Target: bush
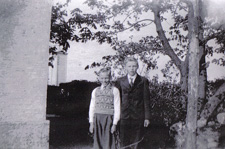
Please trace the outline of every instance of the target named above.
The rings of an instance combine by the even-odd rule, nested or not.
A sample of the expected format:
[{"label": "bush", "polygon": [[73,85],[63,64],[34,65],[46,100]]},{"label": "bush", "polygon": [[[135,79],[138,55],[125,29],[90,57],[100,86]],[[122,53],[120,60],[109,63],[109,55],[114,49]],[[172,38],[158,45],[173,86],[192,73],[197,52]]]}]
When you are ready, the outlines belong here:
[{"label": "bush", "polygon": [[[179,84],[173,84],[166,82],[160,83],[156,81],[149,82],[150,96],[151,104],[150,102],[151,109],[150,113],[151,113],[151,124],[170,126],[180,121],[184,122],[186,117],[186,111],[187,99],[186,95],[182,92]],[[81,81],[71,81],[73,82],[60,84],[60,87],[52,86],[48,86],[48,96],[47,100],[48,102],[48,106],[47,110],[48,114],[70,115],[73,116],[82,113],[87,115],[90,102],[91,94],[92,90],[99,85],[95,82]],[[216,80],[218,81],[208,83],[207,98],[213,95],[218,86],[224,82],[224,80]],[[221,112],[221,110],[218,111]]]},{"label": "bush", "polygon": [[151,109],[151,121],[153,124],[170,126],[175,123],[179,121],[184,121],[184,120],[186,116],[186,97],[184,93],[182,92],[180,86],[177,84],[165,83],[150,82],[149,87],[150,85],[150,89]]}]

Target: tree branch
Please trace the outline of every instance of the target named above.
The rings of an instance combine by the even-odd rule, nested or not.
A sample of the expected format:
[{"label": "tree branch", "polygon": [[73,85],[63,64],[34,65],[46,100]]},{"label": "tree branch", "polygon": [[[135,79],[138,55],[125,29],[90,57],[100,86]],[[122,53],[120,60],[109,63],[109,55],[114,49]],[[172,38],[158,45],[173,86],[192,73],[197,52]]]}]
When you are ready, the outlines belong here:
[{"label": "tree branch", "polygon": [[203,45],[207,43],[207,42],[211,40],[219,37],[219,36],[223,37],[225,33],[225,32],[221,31],[222,30],[217,30],[217,32],[215,31],[210,31],[214,33],[212,33],[206,37],[205,36],[204,40],[201,40],[203,41],[199,44]]},{"label": "tree branch", "polygon": [[214,111],[218,105],[220,103],[224,100],[225,92],[225,83],[223,83],[216,92],[208,101],[204,107],[204,108],[201,113],[200,116],[200,120],[198,122],[198,126],[201,127],[205,126],[208,119]]},{"label": "tree branch", "polygon": [[164,33],[160,18],[160,14],[158,10],[156,9],[152,12],[154,12],[154,17],[155,21],[154,22],[156,26],[156,30],[161,40],[162,44],[164,48],[164,50],[168,56],[172,59],[176,66],[181,70],[182,61],[179,58],[175,53],[172,48],[170,44],[169,43],[168,39],[166,37],[165,33]]},{"label": "tree branch", "polygon": [[154,22],[154,20],[148,19],[145,19],[138,21],[134,23],[131,25],[130,26],[130,27],[122,29],[122,30],[117,31],[113,32],[113,34],[117,34],[117,33],[125,31],[130,29],[136,25],[142,22],[147,21],[152,21],[148,24],[144,26],[146,26],[149,25]]},{"label": "tree branch", "polygon": [[126,18],[121,22],[123,23],[136,11],[134,11],[128,14],[127,14]]}]

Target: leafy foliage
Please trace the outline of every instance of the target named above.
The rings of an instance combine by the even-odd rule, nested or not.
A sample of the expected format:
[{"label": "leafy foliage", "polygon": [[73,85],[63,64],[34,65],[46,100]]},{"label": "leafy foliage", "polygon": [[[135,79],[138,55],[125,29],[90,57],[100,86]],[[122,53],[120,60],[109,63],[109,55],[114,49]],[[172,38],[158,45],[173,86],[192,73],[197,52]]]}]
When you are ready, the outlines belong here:
[{"label": "leafy foliage", "polygon": [[[165,54],[170,56],[172,61],[179,70],[185,65],[180,66],[185,60],[187,54],[189,42],[188,35],[188,6],[185,1],[172,1],[164,0],[154,1],[138,0],[140,1],[132,0],[116,0],[111,3],[107,1],[87,0],[86,4],[92,8],[97,10],[101,14],[105,16],[105,22],[99,25],[108,30],[105,34],[114,37],[111,44],[112,48],[117,51],[117,56],[112,56],[111,60],[116,60],[115,64],[118,64],[117,60],[121,60],[125,56],[134,55],[148,65],[147,69],[156,68],[157,62],[152,57],[158,54]],[[155,37],[151,36],[144,37],[138,41],[119,41],[115,36],[121,32],[130,30],[131,31],[141,31],[141,29],[150,25],[156,21],[150,14],[148,18],[141,18],[144,13],[152,14],[150,13],[155,13],[159,12],[161,23],[167,20],[167,18],[164,18],[164,13],[170,13],[174,22],[171,26],[169,31],[164,31],[166,35],[166,39],[162,39],[162,37],[156,36]],[[205,48],[207,56],[213,56],[213,53],[224,53],[224,31],[222,27],[218,29],[212,28],[209,23],[204,19],[201,26],[204,30],[204,39],[201,43]],[[224,56],[223,56],[211,61],[217,64],[223,66],[224,64]],[[219,47],[216,49],[208,44],[208,41],[213,40],[211,39],[215,40]],[[166,47],[162,44],[166,40],[172,45],[176,45],[172,47],[172,52]],[[174,52],[176,54],[175,58],[170,55]],[[204,63],[200,65],[206,67],[209,65]],[[169,69],[164,69],[163,72],[168,73]],[[111,61],[106,61],[106,63],[109,62],[111,63]],[[151,32],[148,34],[151,35]]]},{"label": "leafy foliage", "polygon": [[[187,99],[186,95],[182,91],[179,84],[173,84],[166,82],[160,83],[156,80],[152,80],[154,81],[150,81],[149,86],[150,91],[151,123],[158,125],[171,126],[176,123],[181,121],[184,122],[186,117],[186,111]],[[81,112],[87,114],[91,96],[91,92],[98,84],[94,82],[80,81],[72,81],[72,82],[60,84],[60,87],[48,86],[48,105],[47,110],[48,114],[55,114],[71,116],[75,115]],[[224,83],[224,80],[217,80],[214,82],[209,82],[208,84],[207,99],[209,99],[214,93],[221,84]],[[223,103],[218,107],[214,116],[219,112],[224,111]],[[216,117],[212,117],[213,119]]]},{"label": "leafy foliage", "polygon": [[[202,42],[199,44],[206,44],[205,46],[206,54],[209,56],[214,56],[215,52],[216,54],[220,54],[222,55],[218,57],[218,56],[212,60],[212,63],[214,63],[221,66],[225,66],[225,39],[224,41],[225,32],[224,28],[220,26],[221,27],[216,28],[210,23],[206,21],[206,22],[202,23],[204,24],[203,29],[204,27],[204,38]],[[214,41],[215,43],[214,45],[210,44],[209,45],[209,41]]]},{"label": "leafy foliage", "polygon": [[182,91],[179,85],[176,85],[168,83],[164,83],[150,82],[150,86],[151,112],[151,123],[158,124],[158,125],[163,124],[167,126],[170,126],[175,123],[180,121],[184,121],[186,117],[186,109],[187,99],[185,95]]},{"label": "leafy foliage", "polygon": [[[56,6],[52,6],[51,26],[50,38],[50,42],[49,53],[50,54],[49,61],[49,65],[53,67],[52,61],[54,60],[54,55],[55,55],[59,52],[63,52],[65,53],[70,46],[69,43],[69,39],[70,41],[73,35],[73,31],[65,19],[66,16],[68,15],[66,10],[63,10],[63,9],[66,5],[67,4],[62,5],[58,4]],[[60,45],[62,48],[62,50],[57,49]]]},{"label": "leafy foliage", "polygon": [[107,37],[104,31],[99,31],[99,30],[95,32],[92,30],[97,30],[97,24],[102,23],[104,23],[105,19],[103,15],[99,14],[95,15],[96,14],[83,14],[81,10],[78,8],[76,8],[69,13],[66,9],[69,4],[69,0],[65,4],[61,4],[57,3],[56,5],[52,6],[51,29],[50,36],[50,40],[49,55],[50,53],[49,62],[49,66],[53,67],[52,62],[54,60],[54,56],[58,53],[60,52],[65,54],[70,47],[70,42],[74,42],[72,41],[79,42],[86,42],[89,40],[97,40],[100,44],[104,42],[106,42],[111,43],[111,39],[108,35]]},{"label": "leafy foliage", "polygon": [[[149,83],[150,89],[151,109],[151,122],[155,124],[163,124],[167,126],[171,126],[176,123],[182,121],[180,122],[185,122],[187,106],[187,99],[186,95],[181,89],[179,84],[177,84],[177,85],[166,82],[160,83],[156,81],[158,80],[154,80]],[[214,95],[219,86],[223,84],[225,80],[217,80],[215,81],[211,81],[207,83],[207,90],[206,95],[207,93],[207,99],[210,99],[211,96]],[[210,120],[214,120],[216,119],[216,115],[221,112],[224,112],[224,104],[222,101],[213,114],[213,115]],[[199,102],[198,104],[200,107],[202,103]],[[199,109],[198,113],[200,113],[202,109]]]},{"label": "leafy foliage", "polygon": [[[69,14],[65,9],[69,2],[63,5],[58,4],[52,8],[52,15],[50,41],[50,47],[49,51],[50,55],[49,61],[51,66],[51,62],[54,58],[54,55],[60,51],[65,53],[70,46],[69,41],[86,42],[89,40],[97,40],[100,44],[104,42],[111,44],[112,48],[117,51],[117,55],[111,55],[104,57],[105,63],[94,62],[90,65],[86,66],[86,69],[102,65],[112,65],[117,66],[117,64],[127,56],[134,55],[147,65],[147,69],[153,69],[157,68],[157,60],[152,57],[158,54],[164,54],[168,55],[168,49],[162,44],[163,40],[158,36],[155,37],[151,35],[144,37],[138,41],[132,41],[132,36],[130,41],[119,41],[117,37],[119,33],[127,30],[134,31],[134,30],[141,31],[141,29],[155,23],[155,18],[150,17],[148,18],[142,18],[142,14],[147,13],[156,13],[156,11],[160,11],[161,22],[168,20],[162,16],[165,13],[170,13],[174,22],[169,31],[165,32],[167,36],[167,40],[171,43],[176,43],[176,46],[172,49],[173,51],[181,61],[185,59],[188,48],[188,14],[187,12],[188,8],[185,2],[179,2],[164,0],[156,1],[138,0],[140,1],[132,0],[117,0],[112,2],[95,0],[87,0],[86,4],[97,11],[95,14],[84,13],[78,8],[73,9]],[[209,23],[203,21],[204,35],[204,39],[200,44],[205,44],[206,54],[211,55],[214,53],[224,53],[224,32],[223,28],[212,28]],[[210,39],[215,39],[219,47],[215,49],[211,46],[207,44]],[[219,65],[224,65],[224,56],[211,61]],[[164,69],[163,72],[168,74],[169,69]],[[172,58],[172,62],[173,64],[176,60]],[[62,46],[62,50],[58,49]],[[176,67],[177,63],[175,63]]]},{"label": "leafy foliage", "polygon": [[[106,20],[100,26],[108,30],[105,32],[107,36],[111,36],[112,40],[111,45],[114,50],[117,51],[117,54],[112,56],[112,55],[107,56],[107,60],[105,56],[102,60],[106,60],[105,63],[112,63],[113,60],[116,67],[126,56],[131,56],[136,55],[142,61],[147,65],[147,69],[156,68],[156,61],[151,57],[161,50],[162,50],[162,46],[158,37],[148,36],[142,38],[139,42],[135,42],[119,41],[117,37],[118,33],[128,30],[132,31],[135,30],[140,31],[140,29],[149,25],[154,21],[151,19],[140,20],[139,16],[144,12],[149,11],[152,6],[152,2],[144,1],[138,1],[140,2],[129,0],[123,0],[125,1],[119,0],[112,3],[108,3],[103,1],[87,0],[86,4],[92,8],[97,8],[98,14],[104,15]],[[125,16],[120,20],[117,16]],[[135,19],[136,23],[132,23]],[[88,65],[87,68],[91,68]]]}]

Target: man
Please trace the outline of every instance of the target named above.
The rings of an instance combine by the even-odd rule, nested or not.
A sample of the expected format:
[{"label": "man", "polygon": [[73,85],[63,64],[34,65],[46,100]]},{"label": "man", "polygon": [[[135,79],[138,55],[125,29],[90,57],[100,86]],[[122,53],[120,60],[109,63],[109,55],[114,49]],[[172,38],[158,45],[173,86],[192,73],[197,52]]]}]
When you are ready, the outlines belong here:
[{"label": "man", "polygon": [[118,79],[116,83],[116,87],[120,90],[121,100],[121,109],[120,132],[120,138],[121,142],[120,147],[122,148],[129,149],[127,148],[138,149],[139,145],[143,137],[143,128],[148,126],[150,123],[149,118],[150,120],[150,97],[148,80],[145,78],[137,74],[138,65],[138,61],[134,58],[132,57],[128,57],[130,58],[126,58],[124,63],[127,74],[126,76]]}]

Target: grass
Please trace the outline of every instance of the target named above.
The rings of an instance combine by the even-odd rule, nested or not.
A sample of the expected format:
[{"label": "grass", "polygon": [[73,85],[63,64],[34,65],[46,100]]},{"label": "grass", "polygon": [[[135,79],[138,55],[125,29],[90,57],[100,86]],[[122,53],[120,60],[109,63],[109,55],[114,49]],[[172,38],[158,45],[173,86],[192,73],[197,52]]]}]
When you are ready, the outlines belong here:
[{"label": "grass", "polygon": [[[91,149],[93,144],[93,139],[92,137],[88,135],[89,125],[88,120],[82,117],[78,118],[69,118],[57,117],[55,118],[50,118],[50,132],[49,149]],[[151,125],[145,132],[145,137],[143,141],[144,149],[150,149],[169,148],[173,147],[174,143],[173,140],[169,140],[170,138],[168,135],[168,128],[160,126],[155,126]]]},{"label": "grass", "polygon": [[60,146],[56,147],[50,146],[49,149],[90,149],[93,147],[91,145],[87,145],[77,144],[78,145],[68,146]]}]

